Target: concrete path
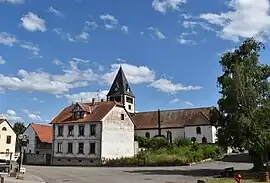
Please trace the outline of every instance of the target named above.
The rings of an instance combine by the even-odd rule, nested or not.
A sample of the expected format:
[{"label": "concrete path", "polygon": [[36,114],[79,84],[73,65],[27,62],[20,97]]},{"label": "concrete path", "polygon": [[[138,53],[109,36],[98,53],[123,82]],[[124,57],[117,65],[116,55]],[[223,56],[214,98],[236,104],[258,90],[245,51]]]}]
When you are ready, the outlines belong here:
[{"label": "concrete path", "polygon": [[211,162],[189,166],[175,167],[136,167],[122,168],[94,167],[59,167],[37,166],[26,166],[28,173],[34,175],[41,177],[45,182],[50,183],[61,183],[65,182],[69,183],[113,183],[111,182],[120,183],[185,183],[195,183],[199,179],[205,177],[209,177],[219,175],[222,170],[223,169],[230,166],[234,166],[236,170],[237,169],[242,170],[246,170],[252,168],[252,164],[244,163],[231,163],[227,162],[215,161],[216,162]]}]

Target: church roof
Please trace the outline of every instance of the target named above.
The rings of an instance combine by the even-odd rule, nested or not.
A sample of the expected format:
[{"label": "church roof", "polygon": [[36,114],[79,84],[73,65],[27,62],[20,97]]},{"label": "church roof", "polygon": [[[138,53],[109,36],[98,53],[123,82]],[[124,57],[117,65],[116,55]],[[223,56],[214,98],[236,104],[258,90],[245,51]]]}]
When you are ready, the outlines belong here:
[{"label": "church roof", "polygon": [[[161,128],[182,128],[186,126],[196,126],[207,125],[211,125],[211,111],[214,109],[211,107],[205,107],[203,108],[198,108],[182,109],[168,110],[160,111],[160,114]],[[158,128],[158,111],[153,111],[149,112],[141,112],[133,114],[132,117],[137,129],[154,129]],[[203,120],[197,120],[198,118]]]},{"label": "church roof", "polygon": [[134,97],[133,93],[132,92],[126,77],[122,68],[123,67],[120,67],[118,72],[109,91],[107,95],[108,96],[115,97],[113,96],[118,96],[123,94]]}]

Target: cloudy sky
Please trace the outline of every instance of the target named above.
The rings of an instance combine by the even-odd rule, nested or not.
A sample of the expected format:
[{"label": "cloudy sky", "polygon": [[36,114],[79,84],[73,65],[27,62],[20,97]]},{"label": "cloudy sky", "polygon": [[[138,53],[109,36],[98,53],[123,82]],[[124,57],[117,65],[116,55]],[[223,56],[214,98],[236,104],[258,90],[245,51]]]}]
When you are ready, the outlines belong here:
[{"label": "cloudy sky", "polygon": [[[219,96],[216,84],[216,78],[222,73],[218,62],[221,54],[232,49],[239,44],[246,38],[253,36],[265,43],[267,48],[270,36],[270,19],[269,8],[270,4],[268,0],[153,0],[120,0],[116,1],[102,0],[71,0],[67,1],[39,0],[0,0],[0,117],[8,118],[11,122],[18,121],[42,123],[47,123],[64,107],[72,102],[82,99],[87,100],[97,96],[101,97],[105,96],[120,65],[121,65],[136,97],[136,111],[147,111],[151,110],[209,106],[215,106]],[[269,64],[269,55],[265,50],[261,55],[261,61]]]}]

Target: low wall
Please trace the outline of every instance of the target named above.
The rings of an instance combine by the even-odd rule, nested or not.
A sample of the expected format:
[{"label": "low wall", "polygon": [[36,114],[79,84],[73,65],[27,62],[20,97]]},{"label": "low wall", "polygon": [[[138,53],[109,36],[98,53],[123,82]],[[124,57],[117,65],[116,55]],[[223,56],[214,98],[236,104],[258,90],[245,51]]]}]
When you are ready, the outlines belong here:
[{"label": "low wall", "polygon": [[48,164],[48,160],[47,159],[48,157],[47,156],[49,155],[43,154],[38,155],[36,154],[25,154],[25,164],[30,165],[44,165]]}]

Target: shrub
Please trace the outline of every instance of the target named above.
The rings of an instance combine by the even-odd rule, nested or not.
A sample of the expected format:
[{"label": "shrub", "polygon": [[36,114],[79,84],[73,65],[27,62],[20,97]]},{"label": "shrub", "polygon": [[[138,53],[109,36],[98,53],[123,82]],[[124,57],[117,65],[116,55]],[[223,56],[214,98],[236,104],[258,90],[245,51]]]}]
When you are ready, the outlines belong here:
[{"label": "shrub", "polygon": [[182,138],[184,137],[178,137],[180,138],[176,138],[174,141],[174,144],[178,146],[178,147],[191,145],[193,143],[189,140],[191,139]]}]

